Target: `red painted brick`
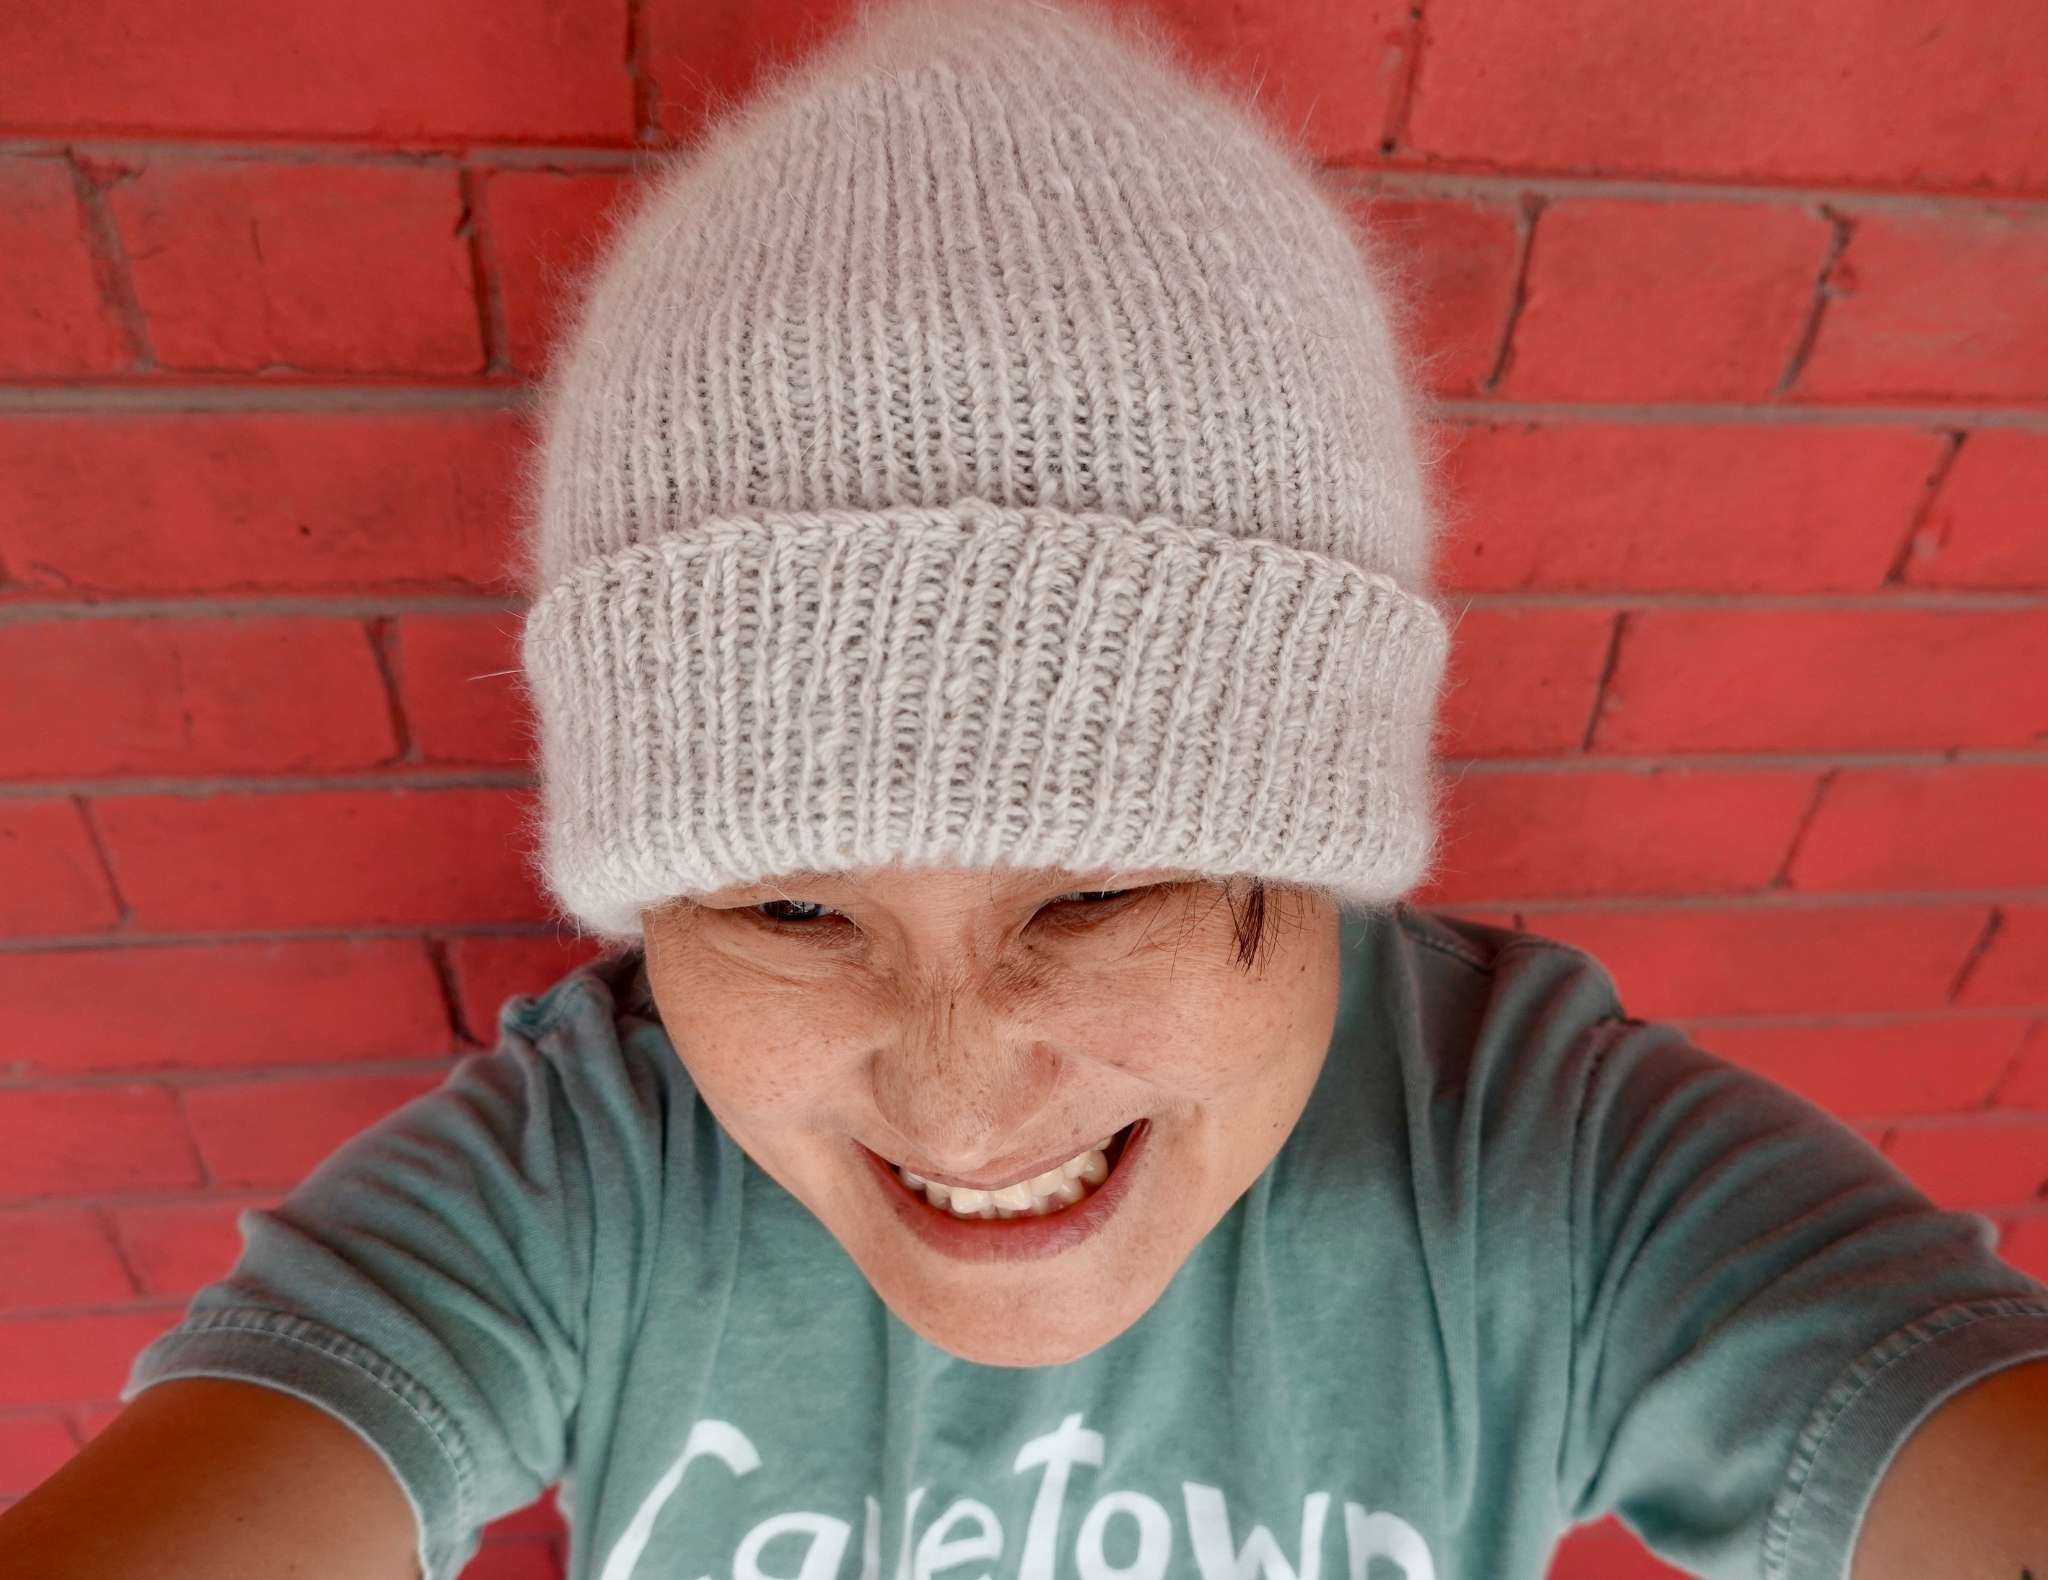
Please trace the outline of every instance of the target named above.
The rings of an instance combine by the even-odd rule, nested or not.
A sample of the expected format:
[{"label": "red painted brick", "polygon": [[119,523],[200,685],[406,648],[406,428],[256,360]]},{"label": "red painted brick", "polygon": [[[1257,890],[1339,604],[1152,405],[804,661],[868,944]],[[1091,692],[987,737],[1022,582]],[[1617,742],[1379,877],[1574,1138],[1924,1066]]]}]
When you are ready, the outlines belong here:
[{"label": "red painted brick", "polygon": [[1651,609],[1631,612],[1592,739],[1599,752],[1825,751],[2038,746],[2042,719],[2048,716],[2048,609]]},{"label": "red painted brick", "polygon": [[[1297,133],[1315,156],[1351,162],[1376,155],[1391,96],[1398,84],[1408,8],[1405,0],[1300,0],[1284,7],[1258,7],[1213,0],[1180,0],[1171,7],[1146,8],[1157,24],[1197,62],[1257,95],[1258,110],[1283,136]],[[855,8],[851,0],[761,0],[709,9],[691,0],[644,0],[640,13],[655,121],[667,137],[688,139],[734,100],[744,99],[779,67],[837,34]]]},{"label": "red painted brick", "polygon": [[1947,1113],[1985,1106],[2010,1063],[2027,1023],[2023,1020],[1945,1017],[1871,1023],[1779,1025],[1731,1024],[1689,1028],[1696,1045],[1767,1077],[1845,1119]]},{"label": "red painted brick", "polygon": [[1524,911],[1523,926],[1528,931],[1574,944],[1597,957],[1615,979],[1627,1012],[1645,1020],[1725,1015],[1928,1010],[1946,1008],[1949,985],[1984,929],[1987,907],[1972,905],[1874,906],[1759,904],[1740,906]]},{"label": "red painted brick", "polygon": [[229,1185],[289,1186],[300,1180],[340,1145],[414,1097],[437,1088],[444,1076],[438,1074],[269,1080],[244,1084],[210,1085],[192,1088],[185,1097],[193,1133],[212,1180]]},{"label": "red painted brick", "polygon": [[422,943],[409,939],[336,939],[82,949],[9,956],[19,968],[0,973],[0,1024],[6,1024],[17,1070],[46,1073],[210,1069],[438,1055],[449,1050],[451,1034],[436,972]]},{"label": "red painted brick", "polygon": [[246,1208],[275,1206],[282,1192],[215,1200],[179,1201],[111,1209],[117,1232],[147,1296],[186,1298],[202,1286],[224,1277],[232,1268],[243,1246],[237,1219]]},{"label": "red painted brick", "polygon": [[2028,1202],[2048,1187],[2048,1120],[2028,1121],[1998,1119],[1895,1128],[1885,1149],[1887,1156],[1939,1205],[1954,1208],[1997,1207]]},{"label": "red painted brick", "polygon": [[94,1211],[77,1208],[43,1208],[0,1211],[0,1312],[11,1313],[68,1306],[113,1304],[130,1300],[137,1292],[121,1261],[104,1219]]},{"label": "red painted brick", "polygon": [[1662,769],[1650,772],[1596,771],[1469,773],[1449,781],[1444,809],[1445,847],[1436,879],[1417,894],[1420,904],[1450,899],[1731,893],[1765,888],[1780,865],[1813,792],[1813,772],[1733,772]]},{"label": "red painted brick", "polygon": [[1981,429],[1969,433],[1940,487],[1923,528],[1915,536],[1902,578],[1909,584],[1935,587],[2048,588],[2048,531],[2042,530],[2038,501],[2048,497],[2048,436],[2020,430]]},{"label": "red painted brick", "polygon": [[1787,872],[1788,886],[1800,890],[2005,888],[2048,885],[2048,768],[2021,764],[1950,763],[1934,767],[1844,768],[1834,776]]},{"label": "red painted brick", "polygon": [[724,6],[711,15],[691,0],[640,0],[638,23],[652,120],[664,137],[687,140],[749,96],[759,80],[809,52],[840,32],[855,10],[854,0],[750,0],[745,6]]},{"label": "red painted brick", "polygon": [[154,1085],[0,1090],[0,1203],[66,1194],[186,1186],[200,1183],[195,1156],[173,1093]]},{"label": "red painted brick", "polygon": [[1619,1520],[1611,1518],[1574,1528],[1561,1539],[1553,1554],[1546,1580],[1686,1580],[1685,1573],[1660,1562]]},{"label": "red painted brick", "polygon": [[1518,226],[1514,209],[1508,203],[1380,194],[1358,205],[1355,221],[1376,244],[1406,315],[1404,341],[1421,381],[1434,392],[1446,395],[1473,395],[1491,373],[1514,291]]},{"label": "red painted brick", "polygon": [[488,1523],[483,1532],[485,1541],[503,1540],[507,1541],[559,1539],[567,1534],[567,1528],[555,1506],[551,1491],[523,1507]]},{"label": "red painted brick", "polygon": [[2048,1215],[2023,1219],[2004,1225],[1999,1250],[2000,1256],[2025,1274],[2048,1285]]},{"label": "red painted brick", "polygon": [[0,667],[15,683],[0,692],[0,777],[14,779],[255,772],[309,772],[372,767],[396,756],[389,703],[368,632],[359,620],[295,618],[57,619],[0,627]]},{"label": "red painted brick", "polygon": [[478,373],[483,367],[481,336],[456,173],[422,166],[279,165],[208,160],[159,162],[111,190],[109,200],[129,255],[132,275],[158,361],[168,368],[364,373],[379,372]]},{"label": "red painted brick", "polygon": [[1444,758],[1578,752],[1583,740],[1611,640],[1615,617],[1611,610],[1579,607],[1477,607],[1466,610],[1456,626],[1440,705],[1438,750]]},{"label": "red painted brick", "polygon": [[1851,238],[1830,277],[1830,296],[1812,351],[1792,391],[1801,399],[1907,399],[2038,400],[2048,397],[2048,219],[2031,210],[1988,206],[1923,213],[1873,212],[1857,216]]},{"label": "red painted brick", "polygon": [[555,934],[533,937],[468,937],[451,940],[447,949],[465,1025],[480,1042],[495,1045],[500,1013],[508,997],[541,994],[574,969],[606,952],[590,939],[571,940]]},{"label": "red painted brick", "polygon": [[507,590],[515,540],[512,502],[528,435],[509,412],[361,414],[268,413],[13,417],[0,421],[0,557],[23,595]]},{"label": "red painted brick", "polygon": [[0,800],[0,935],[60,934],[99,931],[114,925],[119,913],[85,817],[78,804],[69,799]]},{"label": "red painted brick", "polygon": [[0,373],[74,375],[120,371],[131,365],[126,345],[104,310],[70,166],[55,157],[0,158],[0,256],[8,260],[7,287],[0,295]]},{"label": "red painted brick", "polygon": [[111,0],[91,6],[17,5],[0,8],[0,124],[19,131],[167,133],[226,138],[332,137],[397,142],[440,140],[625,141],[631,134],[631,89],[624,62],[624,14],[533,0],[502,0],[484,7],[461,0],[371,0],[355,5],[280,8],[263,0],[214,0],[200,8],[165,7],[145,0]]},{"label": "red painted brick", "polygon": [[1498,393],[1518,400],[1759,400],[1775,387],[1798,345],[1834,231],[1822,217],[1785,205],[1588,198],[1554,201],[1538,216],[1532,240],[1524,306],[1515,325]]},{"label": "red painted brick", "polygon": [[1583,0],[1567,8],[1542,0],[1432,0],[1426,11],[1428,36],[1405,145],[1433,159],[1539,169],[1646,172],[1933,187],[2038,188],[2048,177],[2048,105],[2035,89],[2048,68],[2048,11],[2033,5],[1988,5],[1936,16],[1923,6],[1823,0],[1791,10],[1770,0],[1725,0],[1708,8],[1644,5],[1638,0]]},{"label": "red painted brick", "polygon": [[77,1431],[88,1443],[126,1408],[117,1403],[109,1405],[92,1405],[75,1408],[70,1413]]},{"label": "red painted brick", "polygon": [[485,198],[499,290],[505,317],[506,353],[513,367],[530,372],[544,368],[548,349],[565,324],[581,284],[611,228],[617,205],[630,204],[640,188],[629,176],[605,172],[572,174],[535,170],[499,170],[489,176]]},{"label": "red painted brick", "polygon": [[[1390,102],[1402,77],[1410,10],[1406,0],[1292,0],[1286,5],[1247,5],[1238,0],[1179,0],[1171,6],[1152,6],[1140,0],[1111,0],[1118,9],[1140,11],[1176,36],[1193,62],[1216,69],[1238,93],[1255,99],[1254,110],[1282,136],[1298,136],[1308,151],[1326,162],[1355,164],[1378,156]],[[674,7],[681,0],[658,0]]]},{"label": "red painted brick", "polygon": [[2032,1022],[2029,1035],[2016,1061],[2000,1085],[1995,1097],[1996,1106],[2012,1110],[2048,1112],[2048,1019]]},{"label": "red painted brick", "polygon": [[24,1496],[45,1481],[69,1460],[79,1446],[61,1415],[45,1411],[39,1414],[0,1418],[0,1492],[10,1496]]},{"label": "red painted brick", "polygon": [[2048,1005],[2048,905],[2000,905],[2000,924],[1984,954],[1976,961],[1955,1001],[1960,1006],[1976,1008],[1999,1007],[2034,1007]]},{"label": "red painted brick", "polygon": [[524,1541],[486,1541],[480,1544],[477,1554],[463,1570],[463,1580],[560,1580],[563,1570],[557,1549],[547,1542]]},{"label": "red painted brick", "polygon": [[165,930],[429,925],[544,920],[550,913],[524,863],[532,796],[509,791],[399,789],[103,799],[95,807],[117,877],[139,925]]},{"label": "red painted brick", "polygon": [[154,1310],[0,1320],[0,1397],[16,1408],[116,1399],[137,1353],[177,1323],[182,1313],[175,1310]]},{"label": "red painted brick", "polygon": [[397,624],[397,669],[406,715],[417,754],[423,762],[494,765],[525,764],[534,750],[538,727],[527,701],[520,669],[519,642],[522,618],[516,611],[495,610],[473,614],[410,615]]},{"label": "red painted brick", "polygon": [[1837,425],[1554,423],[1450,427],[1443,474],[1448,500],[1439,578],[1449,587],[1473,591],[1567,591],[1778,592],[1874,590],[1883,584],[1943,449],[1939,436],[1904,428]]}]

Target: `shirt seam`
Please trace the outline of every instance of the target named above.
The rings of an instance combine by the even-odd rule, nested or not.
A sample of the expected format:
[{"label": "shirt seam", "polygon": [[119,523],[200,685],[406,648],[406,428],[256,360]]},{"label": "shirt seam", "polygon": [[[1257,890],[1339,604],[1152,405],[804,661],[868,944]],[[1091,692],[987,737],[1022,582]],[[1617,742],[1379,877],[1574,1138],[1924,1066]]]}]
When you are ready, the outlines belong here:
[{"label": "shirt seam", "polygon": [[1484,974],[1490,974],[1502,956],[1517,949],[1555,953],[1599,968],[1600,962],[1585,951],[1559,940],[1529,936],[1512,937],[1498,947],[1491,958],[1479,956],[1458,942],[1436,936],[1427,930],[1419,916],[1412,912],[1404,912],[1399,919],[1402,930],[1417,944],[1459,960]]},{"label": "shirt seam", "polygon": [[1849,1408],[1874,1387],[1892,1368],[1930,1344],[1985,1320],[2007,1320],[2015,1316],[2048,1315],[2048,1305],[2019,1298],[1995,1301],[1995,1309],[1979,1309],[1918,1334],[1837,1399],[1829,1402],[1845,1381],[1877,1353],[1937,1313],[1925,1313],[1887,1334],[1853,1358],[1824,1392],[1816,1413],[1825,1413],[1826,1423],[1810,1446],[1802,1446],[1811,1422],[1796,1447],[1778,1503],[1789,1490],[1792,1501],[1766,1520],[1762,1534],[1761,1553],[1765,1580],[1784,1580],[1784,1567],[1816,1466]]},{"label": "shirt seam", "polygon": [[[1611,1019],[1591,1023],[1597,1044],[1586,1059],[1574,1102],[1571,1148],[1567,1176],[1565,1211],[1567,1230],[1568,1295],[1566,1407],[1559,1445],[1560,1470],[1572,1428],[1572,1416],[1581,1366],[1580,1323],[1580,1288],[1581,1242],[1577,1206],[1588,1098],[1613,1044]],[[1559,1514],[1567,1519],[1578,1501],[1575,1492],[1568,1501],[1559,1496]]]},{"label": "shirt seam", "polygon": [[[465,1454],[452,1449],[441,1427],[394,1383],[351,1351],[360,1343],[338,1330],[303,1316],[256,1307],[243,1307],[179,1327],[164,1338],[193,1337],[215,1332],[249,1333],[304,1347],[344,1364],[370,1380],[382,1392],[399,1403],[428,1432],[453,1474],[456,1492],[456,1518],[458,1527],[467,1529],[473,1502]],[[307,1327],[335,1342],[323,1342],[272,1323],[232,1320],[236,1312],[275,1317],[280,1322]],[[383,1360],[412,1387],[424,1390],[423,1385],[387,1360]]]},{"label": "shirt seam", "polygon": [[1418,930],[1404,922],[1404,929],[1412,940],[1421,946],[1457,959],[1486,975],[1492,972],[1492,963],[1473,954],[1462,946]]}]

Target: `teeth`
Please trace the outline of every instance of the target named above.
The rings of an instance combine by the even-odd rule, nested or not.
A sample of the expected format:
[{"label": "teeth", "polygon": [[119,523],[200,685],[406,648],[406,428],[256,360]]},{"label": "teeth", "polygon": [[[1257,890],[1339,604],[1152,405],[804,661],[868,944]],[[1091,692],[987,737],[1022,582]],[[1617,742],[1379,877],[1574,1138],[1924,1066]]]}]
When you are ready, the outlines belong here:
[{"label": "teeth", "polygon": [[1056,1168],[996,1191],[948,1187],[899,1167],[898,1175],[910,1189],[921,1191],[932,1205],[962,1218],[985,1219],[1048,1215],[1075,1204],[1106,1179],[1109,1171],[1104,1142]]}]

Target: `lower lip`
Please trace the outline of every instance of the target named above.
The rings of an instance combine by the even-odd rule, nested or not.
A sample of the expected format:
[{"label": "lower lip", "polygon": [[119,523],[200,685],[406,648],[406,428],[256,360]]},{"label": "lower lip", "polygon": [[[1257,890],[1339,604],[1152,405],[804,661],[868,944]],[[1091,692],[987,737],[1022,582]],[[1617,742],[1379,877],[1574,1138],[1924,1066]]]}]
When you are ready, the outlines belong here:
[{"label": "lower lip", "polygon": [[924,1195],[906,1186],[893,1165],[865,1147],[861,1147],[893,1213],[926,1244],[946,1256],[969,1262],[1031,1261],[1066,1251],[1091,1237],[1105,1224],[1129,1190],[1134,1170],[1144,1156],[1150,1121],[1141,1119],[1131,1128],[1116,1163],[1106,1180],[1078,1203],[1050,1214],[1002,1219],[965,1219],[932,1205]]}]

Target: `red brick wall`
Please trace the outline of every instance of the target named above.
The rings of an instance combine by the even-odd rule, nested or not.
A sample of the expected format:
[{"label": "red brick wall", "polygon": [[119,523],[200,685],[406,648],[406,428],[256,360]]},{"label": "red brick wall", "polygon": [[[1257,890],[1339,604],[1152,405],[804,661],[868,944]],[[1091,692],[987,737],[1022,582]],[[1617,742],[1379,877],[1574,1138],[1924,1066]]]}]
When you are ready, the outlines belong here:
[{"label": "red brick wall", "polygon": [[[233,1260],[235,1211],[274,1200],[345,1136],[426,1087],[492,1031],[502,997],[544,984],[584,953],[555,938],[510,846],[532,790],[516,691],[509,499],[523,442],[515,403],[548,344],[554,285],[589,249],[642,148],[664,145],[844,11],[844,4],[712,0],[358,0],[348,7],[106,2],[0,10],[0,979],[0,1500],[31,1488],[109,1419],[130,1358]],[[2031,0],[1730,0],[1695,8],[1613,0],[1178,0],[1167,19],[1307,135],[1417,282],[1419,339],[1447,438],[1444,591],[1460,612],[1443,741],[1456,784],[1443,880],[1419,900],[1571,939],[1611,966],[1632,1008],[1828,1104],[1945,1202],[1995,1217],[2014,1261],[2048,1277],[2048,228],[2048,12]],[[502,1522],[472,1574],[527,1580],[556,1572],[558,1532],[538,1508]],[[1572,1538],[1557,1580],[1624,1580],[1661,1572],[1612,1525]]]}]

